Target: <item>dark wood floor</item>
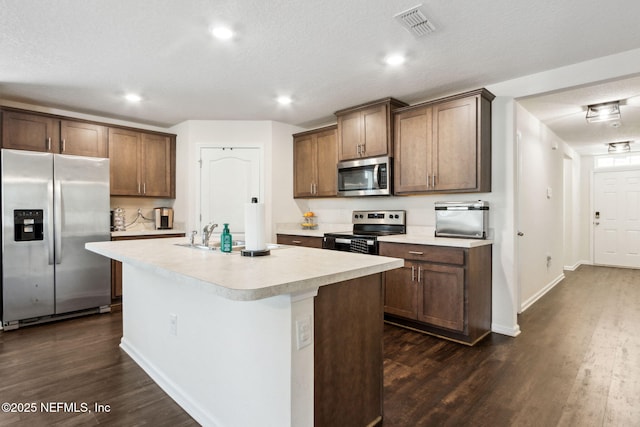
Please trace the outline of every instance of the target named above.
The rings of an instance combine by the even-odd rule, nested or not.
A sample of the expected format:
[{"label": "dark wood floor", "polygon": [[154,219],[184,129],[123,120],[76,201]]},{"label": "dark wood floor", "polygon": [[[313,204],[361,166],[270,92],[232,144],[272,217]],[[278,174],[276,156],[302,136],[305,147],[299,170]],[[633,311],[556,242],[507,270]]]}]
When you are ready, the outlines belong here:
[{"label": "dark wood floor", "polygon": [[632,270],[583,266],[574,272],[566,272],[566,279],[519,317],[522,333],[516,339],[493,334],[472,349],[388,326],[385,330],[385,427],[430,426],[640,426],[640,420],[640,285],[640,270]]},{"label": "dark wood floor", "polygon": [[[520,317],[521,335],[515,339],[495,334],[471,348],[385,324],[385,412],[384,427],[433,426],[640,426],[640,335],[636,332],[640,321],[640,271],[583,266],[574,272],[566,272],[566,279]],[[0,402],[37,403],[37,413],[0,413],[0,426],[80,426],[103,425],[130,426],[187,426],[198,425],[158,387],[118,346],[121,333],[121,313],[111,313],[0,333]],[[109,413],[42,413],[40,403],[62,402],[88,405],[91,410],[96,403],[110,406]]]}]

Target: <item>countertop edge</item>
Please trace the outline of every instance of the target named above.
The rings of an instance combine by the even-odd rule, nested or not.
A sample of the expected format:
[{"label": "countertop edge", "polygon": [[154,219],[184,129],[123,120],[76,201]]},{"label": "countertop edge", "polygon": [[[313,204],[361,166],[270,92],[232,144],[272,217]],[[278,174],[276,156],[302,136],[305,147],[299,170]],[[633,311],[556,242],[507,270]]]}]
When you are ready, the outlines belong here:
[{"label": "countertop edge", "polygon": [[251,289],[234,289],[212,281],[208,281],[185,273],[169,269],[165,267],[133,257],[127,256],[103,247],[102,243],[111,243],[109,242],[90,242],[85,244],[86,249],[98,254],[136,267],[155,274],[159,274],[167,278],[181,282],[187,281],[212,287],[214,293],[227,299],[239,301],[253,301],[281,295],[293,294],[318,288],[326,285],[382,272],[402,267],[404,263],[404,259],[376,256],[376,264],[359,267],[336,273],[321,274],[316,277],[290,281],[266,287]]},{"label": "countertop edge", "polygon": [[466,248],[470,248],[494,244],[492,239],[470,239],[462,238],[440,237],[421,235],[413,235],[406,234],[400,235],[382,236],[378,238],[379,242],[397,243],[404,244],[416,244],[423,245],[455,247]]}]

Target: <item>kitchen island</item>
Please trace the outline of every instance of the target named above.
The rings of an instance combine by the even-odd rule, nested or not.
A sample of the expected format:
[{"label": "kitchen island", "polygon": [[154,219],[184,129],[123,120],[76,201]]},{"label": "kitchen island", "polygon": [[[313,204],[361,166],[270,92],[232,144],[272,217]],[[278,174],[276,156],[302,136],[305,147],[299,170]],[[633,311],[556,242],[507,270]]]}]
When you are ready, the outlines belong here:
[{"label": "kitchen island", "polygon": [[123,334],[121,346],[170,396],[201,424],[216,426],[247,426],[376,425],[382,418],[382,272],[404,266],[404,260],[300,247],[280,246],[272,248],[270,256],[250,257],[180,246],[186,238],[122,241],[87,243],[87,249],[123,263]]}]

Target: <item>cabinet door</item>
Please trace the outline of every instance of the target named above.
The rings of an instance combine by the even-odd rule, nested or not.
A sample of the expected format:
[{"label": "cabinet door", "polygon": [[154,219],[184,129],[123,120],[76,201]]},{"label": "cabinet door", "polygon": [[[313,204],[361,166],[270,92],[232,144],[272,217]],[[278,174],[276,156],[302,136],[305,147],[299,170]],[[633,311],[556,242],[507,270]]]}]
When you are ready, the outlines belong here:
[{"label": "cabinet door", "polygon": [[89,123],[62,120],[60,123],[60,153],[65,154],[95,157],[108,157],[108,143],[107,139],[108,133],[106,127]]},{"label": "cabinet door", "polygon": [[432,136],[432,110],[429,106],[420,109],[409,111],[395,115],[394,178],[394,193],[426,192],[430,190],[431,176]]},{"label": "cabinet door", "polygon": [[418,302],[418,320],[422,321],[437,327],[441,327],[460,332],[466,334],[465,313],[465,306],[466,302],[464,280],[464,268],[451,266],[424,263],[419,266],[421,289]]},{"label": "cabinet door", "polygon": [[294,138],[294,197],[312,197],[314,194],[314,187],[317,175],[316,168],[317,161],[316,154],[317,147],[314,135],[306,135]]},{"label": "cabinet door", "polygon": [[450,101],[434,106],[434,148],[433,152],[434,162],[435,190],[454,190],[458,191],[473,190],[478,187],[477,177],[478,167],[477,109],[478,96]]},{"label": "cabinet door", "polygon": [[388,106],[385,104],[363,110],[361,113],[362,128],[363,134],[361,138],[363,145],[361,149],[361,157],[386,156],[389,152],[389,140],[388,129],[389,127],[387,122],[388,114],[387,110]]},{"label": "cabinet door", "polygon": [[316,196],[324,197],[337,196],[337,131],[335,129],[318,133],[316,141],[317,147],[317,173]]},{"label": "cabinet door", "polygon": [[49,117],[9,111],[3,111],[2,142],[2,148],[57,153],[59,148],[58,127],[58,120]]},{"label": "cabinet door", "polygon": [[168,136],[143,133],[141,135],[141,143],[142,195],[152,197],[172,197],[172,187],[171,178],[172,174],[171,161],[171,140]]},{"label": "cabinet door", "polygon": [[354,112],[338,116],[338,132],[339,160],[356,159],[360,157],[360,151],[359,146],[363,143],[362,132],[362,118],[361,111],[356,111]]},{"label": "cabinet door", "polygon": [[418,299],[418,283],[416,280],[416,264],[405,262],[405,266],[397,269],[385,272],[384,287],[384,309],[385,313],[399,316],[411,319],[416,319],[418,315],[417,311]]},{"label": "cabinet door", "polygon": [[132,131],[115,128],[109,128],[109,148],[110,170],[110,186],[111,195],[118,196],[126,196],[131,195],[136,196],[141,194],[141,172],[139,167],[140,163],[140,133]]}]

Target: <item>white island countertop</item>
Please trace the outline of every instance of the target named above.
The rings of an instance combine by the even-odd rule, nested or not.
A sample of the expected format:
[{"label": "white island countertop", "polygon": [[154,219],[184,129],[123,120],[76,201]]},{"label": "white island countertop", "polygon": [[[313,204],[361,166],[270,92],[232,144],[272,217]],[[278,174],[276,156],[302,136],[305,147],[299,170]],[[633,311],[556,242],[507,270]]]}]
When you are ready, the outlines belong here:
[{"label": "white island countertop", "polygon": [[271,255],[258,257],[246,257],[235,251],[229,254],[213,251],[179,246],[175,243],[186,243],[189,239],[182,238],[96,242],[86,243],[86,249],[118,261],[171,278],[178,282],[182,280],[196,281],[209,286],[212,293],[233,300],[257,300],[283,294],[291,294],[311,290],[317,287],[378,273],[402,267],[405,263],[402,259],[309,248],[280,245],[271,250]]}]

